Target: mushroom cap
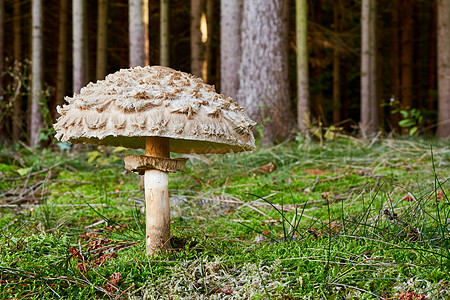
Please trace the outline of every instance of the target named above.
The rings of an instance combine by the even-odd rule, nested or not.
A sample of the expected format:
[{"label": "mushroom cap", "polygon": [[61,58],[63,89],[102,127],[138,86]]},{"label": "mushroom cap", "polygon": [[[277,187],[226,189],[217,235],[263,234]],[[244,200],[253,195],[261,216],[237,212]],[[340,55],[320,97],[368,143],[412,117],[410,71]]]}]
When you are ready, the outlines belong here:
[{"label": "mushroom cap", "polygon": [[147,66],[121,70],[95,83],[90,83],[74,96],[64,98],[69,103],[56,108],[60,116],[54,126],[57,140],[73,143],[81,143],[118,146],[130,148],[145,148],[146,137],[153,136],[170,138],[170,151],[181,153],[221,153],[253,150],[255,146],[252,128],[257,124],[247,117],[242,108],[230,98],[215,92],[214,86],[206,84],[199,78],[187,73],[160,66]]}]

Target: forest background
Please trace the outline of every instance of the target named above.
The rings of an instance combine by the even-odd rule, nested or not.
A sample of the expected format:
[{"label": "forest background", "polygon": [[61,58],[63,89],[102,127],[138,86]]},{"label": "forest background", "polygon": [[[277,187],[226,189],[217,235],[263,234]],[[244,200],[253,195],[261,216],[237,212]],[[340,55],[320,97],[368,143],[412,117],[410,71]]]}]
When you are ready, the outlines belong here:
[{"label": "forest background", "polygon": [[283,140],[298,133],[321,136],[324,129],[349,132],[365,138],[381,133],[437,135],[440,139],[450,137],[450,0],[298,0],[294,1],[272,0],[171,0],[100,0],[96,1],[40,0],[1,0],[0,5],[0,141],[22,141],[32,145],[50,143],[54,132],[52,126],[57,117],[56,106],[64,104],[64,96],[71,96],[90,81],[96,81],[120,69],[140,65],[163,65],[197,75],[245,107],[248,114],[260,124],[258,132],[266,144]]}]

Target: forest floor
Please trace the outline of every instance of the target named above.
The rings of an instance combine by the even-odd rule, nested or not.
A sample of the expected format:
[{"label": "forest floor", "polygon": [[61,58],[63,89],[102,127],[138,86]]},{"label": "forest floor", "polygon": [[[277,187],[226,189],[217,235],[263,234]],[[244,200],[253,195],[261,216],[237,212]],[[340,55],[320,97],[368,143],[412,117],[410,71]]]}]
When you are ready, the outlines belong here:
[{"label": "forest floor", "polygon": [[76,146],[70,150],[63,144],[39,151],[20,145],[0,147],[0,299],[90,299],[95,298],[116,299],[450,299],[450,148],[448,143],[418,139],[363,141],[348,137],[340,137],[322,144],[302,139],[248,153],[220,155],[190,155],[185,172],[169,175],[172,225],[171,249],[149,258],[145,254],[142,182],[139,177],[123,168],[123,156],[140,152],[118,148]]}]

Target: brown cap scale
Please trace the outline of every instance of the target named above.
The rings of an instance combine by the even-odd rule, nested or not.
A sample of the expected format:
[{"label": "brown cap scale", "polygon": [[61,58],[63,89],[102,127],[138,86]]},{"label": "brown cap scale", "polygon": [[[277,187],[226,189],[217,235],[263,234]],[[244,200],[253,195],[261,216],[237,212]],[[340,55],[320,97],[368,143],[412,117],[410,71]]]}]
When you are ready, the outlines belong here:
[{"label": "brown cap scale", "polygon": [[170,236],[170,213],[168,191],[168,172],[175,172],[183,169],[186,159],[170,159],[170,152],[183,153],[221,153],[247,151],[255,149],[254,138],[252,132],[255,123],[246,116],[243,108],[238,106],[231,98],[216,93],[214,87],[206,84],[199,78],[186,73],[159,66],[124,69],[109,75],[103,80],[89,84],[71,98],[66,96],[67,104],[57,108],[60,116],[54,126],[57,133],[55,137],[59,140],[68,142],[141,148],[145,149],[145,156],[129,156],[124,159],[126,168],[144,176],[146,207],[146,237],[147,253],[152,254],[155,250],[167,247]]}]

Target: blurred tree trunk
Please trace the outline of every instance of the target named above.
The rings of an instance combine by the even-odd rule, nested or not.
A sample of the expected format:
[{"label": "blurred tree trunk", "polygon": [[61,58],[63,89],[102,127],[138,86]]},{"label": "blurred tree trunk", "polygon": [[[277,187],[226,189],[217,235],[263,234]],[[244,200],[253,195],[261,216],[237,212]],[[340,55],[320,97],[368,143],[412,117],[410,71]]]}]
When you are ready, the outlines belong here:
[{"label": "blurred tree trunk", "polygon": [[[384,39],[383,31],[385,27],[384,22],[384,18],[378,18],[376,13],[375,18],[375,48],[376,46],[375,55],[375,62],[376,66],[377,64],[375,81],[377,92],[376,90],[377,100],[377,110],[378,130],[383,130],[385,127],[385,116],[384,105],[386,100],[388,96],[384,95],[383,76],[383,66],[386,64],[385,61],[386,60],[383,53],[383,37]],[[380,0],[375,0],[376,2],[380,3]]]},{"label": "blurred tree trunk", "polygon": [[[0,0],[0,108],[4,114],[5,110],[5,105],[6,103],[4,95],[4,86],[3,82],[4,76],[4,49],[5,51],[4,42],[4,29],[5,21],[4,0]],[[0,135],[1,141],[3,138],[3,128],[5,120],[4,119],[5,115],[2,116],[1,112],[0,116],[2,119],[0,123]]]},{"label": "blurred tree trunk", "polygon": [[129,0],[129,61],[130,67],[141,66],[149,65],[149,34],[148,30],[149,22],[149,15],[148,0]]},{"label": "blurred tree trunk", "polygon": [[220,85],[221,94],[222,93],[236,100],[239,79],[238,74],[240,59],[240,36],[242,4],[242,0],[221,0],[220,34],[220,76],[221,80]]},{"label": "blurred tree trunk", "polygon": [[[430,15],[428,31],[429,40],[428,51],[428,61],[427,78],[428,80],[427,87],[426,108],[429,113],[436,111],[437,81],[436,79],[437,75],[437,67],[436,63],[437,55],[437,42],[436,35],[437,31],[436,27],[437,23],[436,16],[436,0],[430,0],[430,4],[429,9]],[[430,136],[434,134],[435,128],[432,124],[436,121],[431,118],[426,118],[425,123],[427,130],[427,134]]]},{"label": "blurred tree trunk", "polygon": [[12,101],[13,103],[13,107],[12,130],[13,140],[18,141],[21,137],[24,118],[22,111],[22,97],[21,93],[22,85],[22,64],[21,33],[22,28],[21,23],[22,16],[21,13],[21,0],[15,0],[13,4],[13,53],[14,57],[13,68],[13,91],[14,93]]},{"label": "blurred tree trunk", "polygon": [[249,116],[263,126],[263,144],[269,144],[274,141],[281,141],[289,136],[295,123],[290,104],[288,78],[287,26],[284,22],[284,0],[265,0],[263,1],[244,1],[243,12],[241,43],[242,48],[239,78],[238,102],[245,107]]},{"label": "blurred tree trunk", "polygon": [[107,74],[107,30],[107,26],[108,0],[98,0],[98,15],[97,38],[97,50],[96,57],[97,55],[96,66],[96,79],[103,79]]},{"label": "blurred tree trunk", "polygon": [[67,92],[67,53],[67,47],[68,11],[68,0],[61,0],[59,10],[59,21],[58,44],[57,64],[56,87],[56,104],[61,106],[64,102],[64,97]]},{"label": "blurred tree trunk", "polygon": [[202,40],[202,34],[200,28],[201,19],[202,13],[202,0],[191,0],[191,13],[190,11],[191,19],[190,27],[191,51],[191,73],[202,78],[203,56],[204,52]]},{"label": "blurred tree trunk", "polygon": [[38,146],[40,131],[44,127],[41,109],[44,100],[42,91],[43,75],[43,13],[42,0],[33,0],[32,3],[32,98],[31,107],[30,142],[31,146]]},{"label": "blurred tree trunk", "polygon": [[[392,8],[391,11],[390,30],[390,58],[389,70],[390,78],[389,76],[390,84],[390,98],[393,104],[397,101],[401,101],[400,98],[400,51],[399,16],[399,0],[392,0],[391,4]],[[391,127],[398,132],[401,130],[398,124],[399,120],[399,113],[395,114],[391,114],[389,119],[391,123]],[[392,109],[396,108],[394,105]]]},{"label": "blurred tree trunk", "polygon": [[214,26],[215,21],[214,17],[214,4],[215,0],[206,0],[206,8],[207,30],[207,40],[205,44],[205,53],[204,64],[206,64],[205,81],[212,84],[213,82],[212,78],[213,56],[213,48]]},{"label": "blurred tree trunk", "polygon": [[[313,106],[313,111],[315,115],[320,122],[325,122],[325,116],[322,105],[324,101],[324,86],[323,82],[325,53],[324,48],[324,41],[323,37],[318,37],[320,38],[315,38],[315,46],[313,47],[313,51],[315,58],[315,62],[312,66],[312,76],[317,86],[316,92],[312,93],[311,97]],[[324,9],[322,5],[322,0],[314,0],[314,14],[315,18],[314,21],[319,24],[323,24],[323,19]]]},{"label": "blurred tree trunk", "polygon": [[72,10],[73,18],[72,16],[73,42],[73,93],[79,93],[81,88],[86,84],[88,80],[87,73],[87,40],[85,28],[86,28],[86,0],[80,0],[76,1],[72,1]]},{"label": "blurred tree trunk", "polygon": [[437,0],[437,48],[438,82],[438,117],[437,138],[450,139],[450,0]]},{"label": "blurred tree trunk", "polygon": [[309,82],[308,55],[307,38],[308,34],[307,29],[307,15],[308,13],[307,0],[296,0],[296,34],[297,56],[297,96],[298,100],[297,105],[297,121],[300,132],[304,134],[308,134],[310,122],[310,105]]},{"label": "blurred tree trunk", "polygon": [[14,33],[13,40],[14,58],[17,60],[21,60],[21,28],[22,30],[21,21],[22,17],[21,12],[21,0],[14,0],[13,5],[13,29]]},{"label": "blurred tree trunk", "polygon": [[[348,68],[342,68],[341,73],[341,80],[342,84],[341,91],[341,103],[342,107],[341,112],[342,112],[341,117],[342,120],[348,120],[349,118],[349,87],[348,72]],[[341,61],[343,66],[346,66],[348,61],[348,57],[343,55],[341,57]],[[349,130],[350,125],[349,122],[345,122],[344,121],[343,126],[345,130]]]},{"label": "blurred tree trunk", "polygon": [[427,71],[428,87],[427,108],[430,112],[436,109],[435,102],[435,95],[434,91],[436,90],[436,70],[437,48],[437,39],[436,35],[437,31],[436,24],[437,26],[436,13],[436,0],[430,0],[429,11],[429,27],[428,60],[428,73]]},{"label": "blurred tree trunk", "polygon": [[170,60],[169,55],[170,51],[169,44],[170,37],[169,32],[169,0],[161,0],[160,9],[160,65],[166,66],[170,66]]},{"label": "blurred tree trunk", "polygon": [[401,0],[401,18],[400,38],[401,44],[400,67],[401,65],[400,74],[400,84],[401,82],[400,91],[400,102],[404,108],[408,107],[412,108],[413,104],[412,95],[413,71],[412,67],[413,61],[413,7],[414,1],[406,0]]},{"label": "blurred tree trunk", "polygon": [[[340,50],[336,47],[333,51],[333,115],[333,123],[337,123],[341,121],[341,91],[340,68]],[[339,4],[337,1],[334,5],[333,13],[334,21],[334,31],[338,36],[340,29],[340,24],[339,20],[340,16],[340,9]]]},{"label": "blurred tree trunk", "polygon": [[363,137],[369,137],[374,135],[378,130],[378,102],[376,82],[376,31],[376,0],[362,0],[361,25],[361,39],[362,37],[361,46],[361,131]]}]

